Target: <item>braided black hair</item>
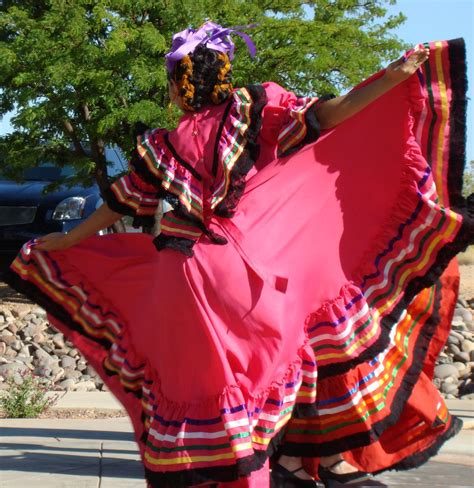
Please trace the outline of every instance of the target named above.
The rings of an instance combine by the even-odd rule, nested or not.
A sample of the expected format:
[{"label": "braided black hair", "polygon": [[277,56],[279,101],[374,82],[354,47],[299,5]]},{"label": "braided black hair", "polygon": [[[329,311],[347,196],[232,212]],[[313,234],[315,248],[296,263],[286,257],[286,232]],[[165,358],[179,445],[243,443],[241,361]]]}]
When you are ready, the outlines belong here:
[{"label": "braided black hair", "polygon": [[202,107],[211,103],[219,104],[226,100],[232,92],[231,71],[231,64],[227,54],[210,49],[202,45],[198,45],[193,53],[186,56],[177,63],[173,72],[169,78],[173,80],[178,84],[179,94],[182,97],[184,109],[190,111],[199,111]]}]

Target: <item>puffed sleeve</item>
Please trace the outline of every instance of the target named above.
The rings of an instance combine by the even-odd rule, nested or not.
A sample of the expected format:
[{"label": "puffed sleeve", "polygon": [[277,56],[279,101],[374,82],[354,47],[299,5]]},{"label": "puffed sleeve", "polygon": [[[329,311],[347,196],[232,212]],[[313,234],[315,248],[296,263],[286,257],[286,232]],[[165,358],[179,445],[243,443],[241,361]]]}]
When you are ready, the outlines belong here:
[{"label": "puffed sleeve", "polygon": [[144,225],[147,226],[152,226],[154,222],[154,216],[161,199],[158,196],[159,190],[153,185],[147,183],[140,178],[136,172],[132,170],[130,173],[123,176],[114,181],[112,185],[106,190],[104,196],[109,207],[116,212],[134,217],[133,225],[136,227]]},{"label": "puffed sleeve", "polygon": [[286,156],[317,140],[320,134],[320,128],[316,113],[317,105],[335,96],[329,95],[320,98],[316,97],[299,97],[273,82],[263,84],[267,98],[267,103],[263,110],[261,136],[267,143],[276,145],[278,149],[278,157]]},{"label": "puffed sleeve", "polygon": [[160,200],[165,200],[173,207],[173,211],[166,213],[161,224],[161,233],[155,238],[154,243],[158,250],[173,248],[191,257],[193,245],[203,233],[210,234],[204,224],[203,197],[203,183],[201,174],[190,164],[182,160],[169,143],[167,130],[162,129],[152,129],[137,136],[137,144],[129,163],[129,173],[115,181],[105,193],[107,203],[111,209],[123,214],[133,216],[139,225],[151,225]]}]

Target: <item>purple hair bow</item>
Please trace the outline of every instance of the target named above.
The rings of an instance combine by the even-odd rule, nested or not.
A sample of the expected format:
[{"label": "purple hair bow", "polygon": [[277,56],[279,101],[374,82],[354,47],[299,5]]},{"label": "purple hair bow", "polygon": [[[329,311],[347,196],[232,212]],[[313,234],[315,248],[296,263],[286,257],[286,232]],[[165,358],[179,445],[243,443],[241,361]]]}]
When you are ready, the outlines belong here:
[{"label": "purple hair bow", "polygon": [[[172,46],[170,51],[165,56],[167,70],[171,73],[174,67],[175,63],[188,54],[192,53],[199,44],[203,44],[208,48],[228,54],[230,60],[232,60],[235,46],[229,34],[236,34],[243,38],[249,49],[251,57],[254,57],[256,53],[256,47],[251,39],[248,35],[233,28],[225,28],[208,20],[198,30],[192,29],[186,29],[174,35],[172,39]],[[255,27],[253,24],[245,27]]]}]

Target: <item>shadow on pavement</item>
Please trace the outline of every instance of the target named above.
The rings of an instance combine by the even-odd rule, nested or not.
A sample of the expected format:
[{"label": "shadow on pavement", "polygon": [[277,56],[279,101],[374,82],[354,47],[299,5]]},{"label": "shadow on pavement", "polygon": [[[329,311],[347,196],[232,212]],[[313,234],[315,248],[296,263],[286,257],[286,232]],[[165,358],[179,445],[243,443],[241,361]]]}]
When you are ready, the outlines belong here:
[{"label": "shadow on pavement", "polygon": [[95,430],[60,429],[38,428],[23,428],[2,426],[1,432],[1,437],[27,437],[50,438],[72,439],[85,440],[112,441],[130,441],[134,442],[134,437],[132,433],[126,432],[101,431]]}]

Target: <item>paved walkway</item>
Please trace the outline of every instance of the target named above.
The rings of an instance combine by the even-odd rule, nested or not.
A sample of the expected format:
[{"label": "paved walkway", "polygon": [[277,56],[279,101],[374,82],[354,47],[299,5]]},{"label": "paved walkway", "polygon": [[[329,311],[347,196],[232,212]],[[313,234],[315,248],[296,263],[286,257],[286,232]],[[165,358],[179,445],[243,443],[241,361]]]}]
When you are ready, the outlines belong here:
[{"label": "paved walkway", "polygon": [[[93,420],[74,420],[0,419],[0,488],[63,488],[72,486],[76,488],[145,488],[141,464],[133,437],[131,424],[127,418]],[[474,481],[474,402],[454,402],[449,405],[452,412],[462,416],[468,428],[446,444],[438,456],[421,468],[403,473],[388,473],[378,477],[379,486],[398,488],[405,487],[438,488],[473,488]],[[99,393],[68,393],[55,408],[107,408],[116,409],[121,407],[110,394]]]}]

